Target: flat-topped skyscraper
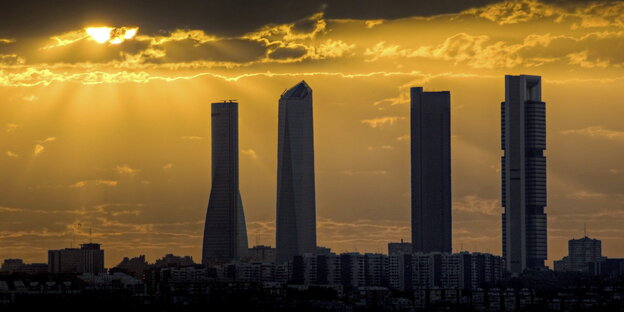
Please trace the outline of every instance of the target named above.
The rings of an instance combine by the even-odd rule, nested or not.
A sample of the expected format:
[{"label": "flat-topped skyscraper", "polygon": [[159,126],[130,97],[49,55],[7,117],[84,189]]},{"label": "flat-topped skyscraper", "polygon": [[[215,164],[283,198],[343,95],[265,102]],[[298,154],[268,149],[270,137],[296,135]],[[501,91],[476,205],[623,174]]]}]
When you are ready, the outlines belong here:
[{"label": "flat-topped skyscraper", "polygon": [[411,91],[411,217],[413,252],[452,252],[451,193],[451,146],[450,123],[450,95],[449,91],[435,92],[423,92],[423,87],[413,87]]},{"label": "flat-topped skyscraper", "polygon": [[248,248],[247,234],[243,207],[239,189],[239,161],[238,138],[238,103],[233,102],[212,103],[212,187],[207,210],[204,235],[202,258],[202,264],[220,263],[239,259],[245,256]]},{"label": "flat-topped skyscraper", "polygon": [[504,209],[502,216],[502,234],[503,255],[508,270],[515,274],[522,273],[526,268],[542,268],[547,257],[547,218],[543,208],[547,205],[546,174],[546,159],[543,152],[546,148],[546,134],[545,103],[541,101],[541,77],[527,75],[513,76],[507,75],[505,79],[506,96],[501,105],[501,138],[504,155],[502,159],[502,205]]},{"label": "flat-topped skyscraper", "polygon": [[316,252],[316,224],[315,191],[314,149],[312,90],[305,81],[301,82],[283,93],[279,100],[277,197],[276,218],[276,239],[277,261],[282,262],[292,260],[292,256]]}]

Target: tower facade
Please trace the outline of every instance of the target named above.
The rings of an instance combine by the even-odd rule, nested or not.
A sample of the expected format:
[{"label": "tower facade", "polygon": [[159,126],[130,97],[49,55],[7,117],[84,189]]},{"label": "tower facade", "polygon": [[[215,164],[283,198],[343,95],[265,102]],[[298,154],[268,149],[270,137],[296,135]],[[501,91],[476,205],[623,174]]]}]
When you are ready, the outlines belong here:
[{"label": "tower facade", "polygon": [[238,138],[238,103],[232,102],[212,103],[211,109],[212,129],[212,186],[206,216],[202,256],[202,264],[226,262],[244,257],[247,251],[248,245],[244,212],[239,189],[239,161]]},{"label": "tower facade", "polygon": [[452,252],[451,184],[450,95],[449,91],[437,92],[424,92],[422,87],[411,88],[411,134],[410,138],[411,146],[411,219],[413,252]]},{"label": "tower facade", "polygon": [[502,218],[502,234],[503,256],[508,270],[515,274],[522,273],[526,268],[542,268],[547,257],[547,219],[543,209],[547,204],[546,179],[546,160],[544,153],[546,146],[546,136],[545,103],[541,101],[541,77],[528,75],[512,76],[507,75],[505,79],[506,95],[501,105],[501,133],[503,154],[501,163],[502,183],[502,204],[504,211]]},{"label": "tower facade", "polygon": [[568,243],[568,267],[570,271],[588,271],[588,263],[600,261],[604,259],[601,253],[601,241],[597,239],[592,239],[586,236],[580,239],[571,239]]},{"label": "tower facade", "polygon": [[276,256],[278,262],[292,260],[292,256],[316,252],[316,224],[315,191],[314,151],[312,90],[305,81],[301,82],[283,93],[279,99],[278,134],[278,156],[276,224]]}]

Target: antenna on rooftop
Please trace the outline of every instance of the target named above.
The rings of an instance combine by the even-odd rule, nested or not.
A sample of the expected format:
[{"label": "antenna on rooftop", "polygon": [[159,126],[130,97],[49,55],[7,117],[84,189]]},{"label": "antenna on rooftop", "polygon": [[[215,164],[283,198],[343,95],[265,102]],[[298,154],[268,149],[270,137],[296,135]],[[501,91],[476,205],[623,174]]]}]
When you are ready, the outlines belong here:
[{"label": "antenna on rooftop", "polygon": [[70,248],[73,248],[74,240],[75,240],[75,236],[77,229],[77,228],[81,227],[81,223],[77,223],[76,225],[72,226],[73,231],[72,232],[72,239],[70,244]]}]

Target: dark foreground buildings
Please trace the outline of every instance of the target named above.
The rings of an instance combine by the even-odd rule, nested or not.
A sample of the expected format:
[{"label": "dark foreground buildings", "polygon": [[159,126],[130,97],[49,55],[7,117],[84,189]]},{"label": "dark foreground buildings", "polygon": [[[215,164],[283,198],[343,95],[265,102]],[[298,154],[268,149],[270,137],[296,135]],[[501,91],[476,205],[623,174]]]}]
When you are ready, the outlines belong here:
[{"label": "dark foreground buildings", "polygon": [[279,99],[278,134],[278,156],[276,226],[276,238],[277,262],[292,260],[292,256],[316,252],[315,182],[312,89],[302,80],[301,82],[283,93]]},{"label": "dark foreground buildings", "polygon": [[244,257],[247,251],[248,245],[245,220],[242,202],[239,189],[239,164],[238,141],[238,102],[229,102],[212,103],[212,185],[206,217],[204,235],[202,258],[202,264],[226,262]]},{"label": "dark foreground buildings", "polygon": [[105,272],[104,259],[104,250],[100,248],[102,245],[95,243],[80,244],[81,248],[69,248],[57,250],[48,250],[48,271],[51,273],[92,273],[96,274]]},{"label": "dark foreground buildings", "polygon": [[501,136],[504,155],[502,159],[502,204],[504,211],[502,218],[502,235],[503,254],[508,270],[515,274],[522,273],[525,269],[543,268],[547,255],[547,220],[544,211],[546,204],[546,160],[544,153],[546,146],[546,136],[545,103],[541,101],[541,77],[528,75],[512,76],[507,75],[505,79],[506,98],[501,105]]},{"label": "dark foreground buildings", "polygon": [[411,215],[413,252],[452,252],[451,195],[451,163],[450,120],[450,95],[449,91],[437,92],[424,92],[422,87],[411,88]]}]

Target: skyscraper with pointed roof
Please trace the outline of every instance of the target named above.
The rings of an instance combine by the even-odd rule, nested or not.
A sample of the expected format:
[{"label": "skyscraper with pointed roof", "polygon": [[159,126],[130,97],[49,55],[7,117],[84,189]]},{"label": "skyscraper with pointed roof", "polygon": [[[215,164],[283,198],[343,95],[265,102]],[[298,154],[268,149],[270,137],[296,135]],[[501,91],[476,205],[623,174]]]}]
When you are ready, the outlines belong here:
[{"label": "skyscraper with pointed roof", "polygon": [[278,134],[278,156],[276,226],[276,239],[277,261],[282,262],[290,260],[296,255],[316,252],[316,218],[315,195],[314,147],[312,90],[305,81],[301,82],[284,92],[279,99]]}]

